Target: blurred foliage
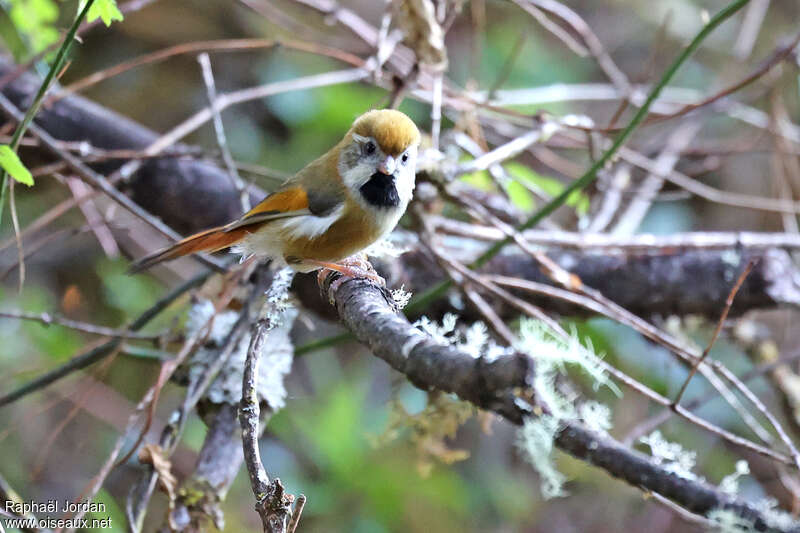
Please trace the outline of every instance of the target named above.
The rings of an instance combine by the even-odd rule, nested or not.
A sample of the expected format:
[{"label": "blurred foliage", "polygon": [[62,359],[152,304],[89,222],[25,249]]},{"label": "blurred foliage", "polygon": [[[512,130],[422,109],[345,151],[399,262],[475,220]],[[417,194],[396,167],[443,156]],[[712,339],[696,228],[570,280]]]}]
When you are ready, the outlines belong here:
[{"label": "blurred foliage", "polygon": [[[41,52],[59,39],[59,32],[56,24],[59,18],[59,4],[54,0],[5,0],[9,5],[8,14],[16,30],[22,38],[30,52],[35,53]],[[21,55],[19,51],[15,55],[19,59]]]}]

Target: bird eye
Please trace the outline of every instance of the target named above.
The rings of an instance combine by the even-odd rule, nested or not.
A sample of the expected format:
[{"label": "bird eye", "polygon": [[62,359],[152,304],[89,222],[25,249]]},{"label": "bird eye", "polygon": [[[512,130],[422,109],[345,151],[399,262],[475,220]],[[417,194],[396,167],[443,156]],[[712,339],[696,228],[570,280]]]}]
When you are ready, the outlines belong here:
[{"label": "bird eye", "polygon": [[408,153],[404,153],[402,156],[402,161],[403,163],[407,163],[409,157]]},{"label": "bird eye", "polygon": [[364,146],[364,153],[368,155],[369,155],[373,154],[376,150],[376,146],[374,142],[370,140]]}]

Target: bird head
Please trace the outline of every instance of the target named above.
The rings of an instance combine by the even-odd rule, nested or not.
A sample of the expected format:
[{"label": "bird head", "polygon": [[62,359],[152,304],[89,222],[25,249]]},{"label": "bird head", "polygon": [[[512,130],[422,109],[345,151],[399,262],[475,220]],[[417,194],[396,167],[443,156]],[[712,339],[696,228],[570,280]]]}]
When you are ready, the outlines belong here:
[{"label": "bird head", "polygon": [[414,186],[417,152],[420,140],[420,133],[413,121],[403,113],[395,110],[373,110],[362,115],[356,119],[342,142],[338,160],[338,170],[343,182],[355,195],[359,201],[373,208],[400,208],[404,209],[411,197]]}]

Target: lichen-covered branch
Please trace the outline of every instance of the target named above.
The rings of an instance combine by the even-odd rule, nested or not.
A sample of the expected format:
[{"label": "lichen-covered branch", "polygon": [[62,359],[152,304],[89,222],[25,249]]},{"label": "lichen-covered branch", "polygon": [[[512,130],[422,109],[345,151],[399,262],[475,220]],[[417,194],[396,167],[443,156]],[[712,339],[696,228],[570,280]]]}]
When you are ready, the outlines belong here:
[{"label": "lichen-covered branch", "polygon": [[269,333],[270,325],[268,319],[261,319],[253,326],[251,342],[244,368],[242,398],[239,414],[239,418],[242,431],[242,439],[244,458],[253,492],[256,498],[256,509],[262,520],[263,532],[268,533],[285,533],[291,516],[293,496],[285,492],[279,478],[269,479],[260,456],[258,441],[260,435],[259,426],[261,415],[260,403],[257,392],[257,381],[259,360]]},{"label": "lichen-covered branch", "polygon": [[[529,389],[532,384],[534,365],[530,358],[519,353],[499,357],[491,361],[467,356],[452,346],[442,346],[411,325],[407,319],[397,312],[390,294],[377,288],[369,281],[360,279],[345,282],[336,290],[327,289],[344,324],[379,357],[406,376],[413,384],[422,389],[435,389],[451,392],[479,407],[497,412],[518,424],[531,411],[515,393],[517,389]],[[334,276],[328,276],[327,281],[331,282]]]},{"label": "lichen-covered branch", "polygon": [[[416,386],[426,390],[440,390],[457,394],[462,399],[501,415],[518,426],[534,413],[531,403],[522,398],[530,396],[534,369],[532,360],[523,354],[515,353],[489,361],[474,357],[452,346],[442,346],[416,328],[404,317],[398,313],[385,291],[366,280],[347,280],[334,289],[331,285],[334,274],[326,281],[325,293],[334,304],[343,324],[377,356],[404,375]],[[576,421],[566,421],[556,437],[556,445],[567,453],[605,470],[610,474],[646,491],[655,492],[703,517],[715,509],[727,509],[753,522],[759,530],[772,530],[763,514],[753,506],[724,493],[701,481],[684,478],[657,464],[646,456],[619,443],[609,436],[591,430]]]},{"label": "lichen-covered branch", "polygon": [[[265,399],[266,408],[273,412],[282,405],[283,395],[276,400],[260,393],[265,384],[259,384],[259,378],[264,378],[258,366],[267,355],[270,359],[263,364],[277,367],[269,372],[277,373],[281,382],[276,383],[274,378],[268,381],[273,385],[278,385],[283,391],[282,374],[274,352],[281,350],[280,344],[269,337],[282,322],[287,311],[285,303],[293,275],[292,271],[287,268],[277,272],[274,276],[259,318],[251,328],[251,339],[245,360],[242,380],[239,418],[242,434],[243,452],[252,490],[256,500],[255,508],[261,518],[264,533],[287,533],[291,524],[295,529],[306,498],[299,500],[298,505],[293,512],[294,495],[286,492],[279,478],[270,479],[262,462],[258,442],[260,436],[261,404]],[[258,274],[264,276],[266,271]]]}]

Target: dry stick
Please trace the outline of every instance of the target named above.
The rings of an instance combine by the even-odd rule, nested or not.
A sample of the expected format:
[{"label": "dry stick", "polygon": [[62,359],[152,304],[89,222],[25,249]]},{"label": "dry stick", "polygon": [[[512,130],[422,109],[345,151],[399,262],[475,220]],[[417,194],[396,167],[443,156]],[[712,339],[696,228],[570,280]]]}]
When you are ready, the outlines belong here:
[{"label": "dry stick", "polygon": [[[103,192],[96,189],[90,189],[86,194],[76,195],[60,202],[46,211],[21,231],[20,237],[25,238],[31,233],[47,226],[76,206],[80,207],[87,201],[99,196]],[[190,155],[198,150],[187,150],[171,154],[162,154],[155,156],[145,156],[138,150],[104,150],[89,146],[85,143],[73,143],[58,141],[59,146],[72,151],[83,152],[88,151],[95,154],[95,158],[84,158],[83,162],[100,162],[109,159],[137,159],[172,156],[179,157]],[[62,171],[70,166],[64,161],[59,161],[31,170],[34,176],[54,173]],[[0,243],[0,253],[14,243],[15,239],[12,237]],[[239,163],[241,169],[252,172],[253,168]],[[117,178],[108,180],[111,185],[116,185],[120,179],[119,175]],[[280,177],[281,181],[286,178]]]},{"label": "dry stick", "polygon": [[[105,358],[115,350],[118,345],[122,342],[123,338],[113,338],[107,342],[73,358],[68,362],[53,370],[48,372],[13,391],[0,397],[0,408],[12,403],[27,395],[43,388],[75,371],[82,369]],[[204,282],[210,275],[212,271],[205,271],[182,284],[163,297],[147,310],[137,317],[126,330],[135,332],[141,329],[176,299],[188,291]]]},{"label": "dry stick", "polygon": [[[96,172],[70,153],[61,149],[56,139],[36,124],[31,123],[28,128],[49,150],[53,152],[66,162],[84,181],[102,191],[114,201],[164,235],[176,240],[181,237],[159,219],[149,213],[128,197],[115,188],[108,179]],[[0,92],[0,105],[6,113],[16,120],[21,120],[22,116],[20,112],[13,103]],[[217,259],[200,254],[194,254],[196,258],[202,263],[221,273],[227,270]]]},{"label": "dry stick", "polygon": [[[611,82],[626,99],[630,99],[632,92],[632,87],[627,77],[615,63],[608,53],[600,40],[591,28],[580,15],[565,5],[554,0],[513,0],[517,5],[534,16],[541,24],[542,18],[535,15],[537,10],[544,10],[558,17],[568,24],[581,38],[585,45],[585,50],[592,56]],[[570,46],[578,55],[582,55],[580,51]],[[553,24],[547,28],[554,32]],[[569,40],[564,42],[568,44]]]},{"label": "dry stick", "polygon": [[7,318],[35,321],[47,326],[54,324],[78,331],[98,335],[110,337],[118,337],[122,339],[141,339],[152,340],[160,338],[164,334],[145,334],[123,329],[116,329],[73,320],[54,314],[46,313],[32,313],[10,310],[0,311],[0,317]]},{"label": "dry stick", "polygon": [[[542,87],[497,91],[495,99],[486,104],[486,92],[449,94],[448,103],[459,109],[467,103],[471,106],[497,114],[501,114],[510,121],[518,125],[529,126],[532,122],[531,117],[500,106],[537,105],[569,101],[616,101],[621,97],[612,84],[602,83],[564,84],[560,83]],[[686,105],[688,100],[695,100],[705,97],[699,90],[683,87],[666,87],[663,92],[663,97],[652,104],[652,111],[669,114]],[[765,131],[771,127],[769,115],[757,108],[741,103],[732,101],[725,103],[723,110],[728,117]],[[792,123],[789,132],[785,133],[786,138],[794,143],[800,143],[800,127]],[[603,131],[596,128],[589,128],[568,123],[569,128],[578,131]],[[637,86],[637,90],[644,89]]]},{"label": "dry stick", "polygon": [[242,401],[240,409],[240,422],[242,429],[243,452],[252,490],[256,499],[256,510],[261,517],[264,533],[285,533],[287,524],[291,516],[292,497],[285,492],[279,477],[270,481],[262,462],[260,455],[258,441],[259,432],[260,404],[257,393],[256,379],[258,375],[259,358],[271,326],[269,319],[263,318],[254,325],[252,337],[244,367]]},{"label": "dry stick", "polygon": [[[529,230],[522,233],[523,238],[528,244],[570,250],[607,252],[620,251],[626,254],[659,254],[678,249],[683,250],[720,250],[724,249],[749,250],[785,249],[792,250],[800,249],[800,235],[774,232],[689,232],[666,235],[645,234],[627,235],[611,235],[604,233],[583,233],[567,231],[551,231]],[[501,241],[506,235],[502,230],[492,226],[469,223],[438,216],[429,217],[436,229],[447,234],[487,241]]]},{"label": "dry stick", "polygon": [[673,407],[679,405],[683,395],[690,381],[697,371],[700,365],[704,362],[715,342],[721,330],[731,308],[736,295],[747,277],[755,265],[756,259],[751,259],[740,274],[736,282],[732,288],[726,300],[725,306],[722,312],[711,339],[699,358],[696,359],[686,379],[679,390],[679,391],[672,403]]},{"label": "dry stick", "polygon": [[[92,190],[92,192],[80,196],[67,199],[60,202],[49,209],[21,231],[20,237],[25,238],[31,233],[36,231],[42,229],[77,205],[90,199],[100,194],[100,191]],[[4,242],[0,242],[0,252],[4,251],[8,247],[13,244],[15,239],[12,237]]]},{"label": "dry stick", "polygon": [[[670,114],[648,118],[643,125],[649,125],[682,116],[702,107],[712,104],[744,88],[765,75],[777,65],[791,56],[800,41],[800,31],[786,44],[777,48],[768,59],[763,62],[762,65],[749,75],[738,82],[699,102],[686,105],[677,111]],[[606,133],[610,133],[619,130],[615,128],[605,130],[600,130]]]},{"label": "dry stick", "polygon": [[[80,202],[78,206],[106,256],[110,258],[115,258],[119,256],[120,252],[119,247],[105,219],[94,202]],[[67,177],[62,181],[65,181],[73,197],[77,198],[91,192],[92,189],[79,179],[72,177]],[[60,174],[55,175],[60,178]]]},{"label": "dry stick", "polygon": [[[510,197],[508,191],[508,184],[514,181],[503,166],[498,162],[487,166],[489,177],[493,180],[501,194],[510,202]],[[461,132],[454,133],[454,142],[463,150],[469,153],[476,159],[483,157],[487,153],[473,138],[466,134]],[[524,187],[532,194],[545,203],[551,201],[552,197],[539,187],[525,180],[517,180],[516,182]],[[548,230],[560,230],[559,226],[547,219],[542,222],[542,226]]]},{"label": "dry stick", "polygon": [[[25,255],[22,238],[20,234],[20,229],[16,206],[15,191],[15,180],[12,179],[9,185],[9,201],[12,223],[17,247],[19,271],[18,282],[18,290],[21,295],[25,279]],[[0,200],[0,210],[2,210],[2,200]]]},{"label": "dry stick", "polygon": [[[655,176],[663,178],[693,194],[710,202],[750,209],[781,213],[800,214],[800,202],[737,193],[725,191],[709,186],[673,169],[665,173],[656,162],[648,157],[632,149],[622,146],[618,151],[618,158],[642,169]],[[571,141],[584,144],[583,133],[563,128],[558,132]],[[777,134],[790,141],[786,130]],[[459,168],[460,172],[470,167],[465,164]]]},{"label": "dry stick", "polygon": [[209,55],[205,52],[198,55],[198,61],[201,66],[204,82],[206,86],[208,99],[213,113],[213,124],[216,135],[217,143],[220,149],[224,163],[228,171],[233,187],[239,194],[243,213],[250,211],[250,199],[244,182],[238,172],[228,145],[223,123],[221,115],[215,104],[217,93]]},{"label": "dry stick", "polygon": [[674,169],[666,173],[661,173],[655,162],[643,155],[631,149],[623,148],[619,150],[619,157],[624,160],[657,176],[660,174],[663,178],[693,194],[710,202],[744,208],[772,212],[796,214],[800,214],[800,202],[729,192],[714,188],[698,181]]},{"label": "dry stick", "polygon": [[[369,76],[370,72],[365,68],[358,68],[329,72],[283,81],[273,82],[258,86],[218,95],[214,104],[217,112],[221,112],[230,106],[287,92],[322,87],[344,83],[359,81]],[[147,156],[157,155],[213,118],[212,108],[209,106],[199,111],[146,147],[143,152]],[[138,161],[130,161],[114,173],[124,179],[128,178],[141,167],[142,163]]]},{"label": "dry stick", "polygon": [[135,68],[149,64],[155,64],[177,55],[194,54],[206,52],[239,51],[269,48],[280,46],[295,50],[302,51],[333,58],[354,66],[363,66],[365,61],[356,55],[314,43],[306,43],[301,41],[253,38],[255,39],[242,39],[203,41],[184,43],[146,54],[124,61],[114,66],[92,74],[71,84],[64,87],[60,93],[50,98],[47,103],[54,102],[97,83],[106,80]]},{"label": "dry stick", "polygon": [[306,497],[304,494],[300,494],[297,498],[295,504],[294,510],[291,519],[287,528],[287,533],[295,533],[299,523],[306,501]]},{"label": "dry stick", "polygon": [[686,123],[678,125],[666,140],[664,147],[654,161],[654,165],[659,169],[661,175],[649,174],[639,183],[635,195],[622,210],[621,214],[617,215],[617,220],[610,232],[614,234],[633,234],[639,227],[649,211],[654,199],[663,187],[664,178],[660,176],[673,170],[680,159],[680,152],[689,145],[701,129],[700,121],[687,121]]},{"label": "dry stick", "polygon": [[585,57],[589,54],[589,50],[560,25],[552,21],[542,10],[535,6],[530,2],[526,2],[514,0],[517,5],[529,14],[544,28],[556,37],[574,53],[580,57]]},{"label": "dry stick", "polygon": [[486,320],[499,337],[512,346],[516,344],[516,336],[498,315],[487,301],[476,291],[461,279],[465,277],[471,281],[475,281],[476,276],[470,272],[464,272],[464,268],[457,261],[447,258],[433,242],[434,236],[431,225],[427,223],[426,217],[422,214],[421,209],[417,209],[414,213],[417,220],[421,222],[422,230],[421,241],[433,255],[441,267],[458,286],[478,311]]},{"label": "dry stick", "polygon": [[751,53],[756,40],[759,34],[767,12],[770,5],[770,0],[754,0],[744,14],[738,37],[733,48],[733,54],[741,60],[745,60]]},{"label": "dry stick", "polygon": [[[66,228],[52,232],[25,248],[24,258],[29,259],[39,251],[52,242],[65,242],[72,237],[90,231],[88,224],[78,228]],[[18,267],[19,259],[9,265],[6,269],[0,272],[0,281],[4,280]]]},{"label": "dry stick", "polygon": [[[651,432],[663,424],[676,413],[670,409],[663,409],[663,410],[638,424],[627,433],[625,437],[621,440],[624,444],[629,445],[642,436]],[[766,364],[761,365],[753,369],[742,375],[740,379],[746,383],[769,372],[779,366],[788,364],[799,359],[800,359],[800,353]],[[693,411],[699,408],[718,397],[715,390],[703,396],[695,399],[684,405],[687,410]]]}]

